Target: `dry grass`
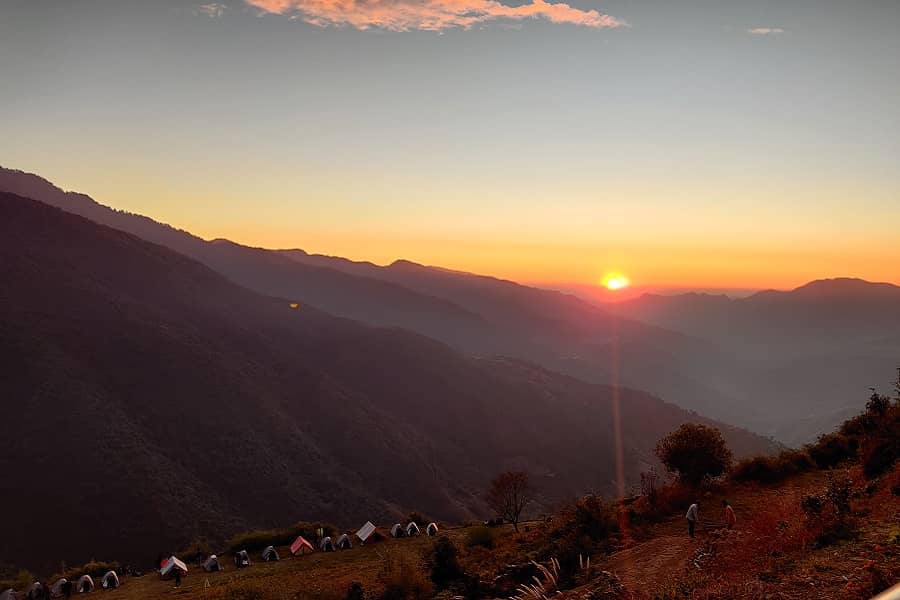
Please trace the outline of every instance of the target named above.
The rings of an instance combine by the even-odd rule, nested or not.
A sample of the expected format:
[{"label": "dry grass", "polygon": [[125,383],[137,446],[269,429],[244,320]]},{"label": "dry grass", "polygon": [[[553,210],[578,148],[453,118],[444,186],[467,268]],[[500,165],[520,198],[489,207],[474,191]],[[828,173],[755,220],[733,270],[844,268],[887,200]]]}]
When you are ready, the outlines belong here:
[{"label": "dry grass", "polygon": [[[173,581],[161,581],[154,573],[138,578],[124,578],[122,588],[105,593],[112,600],[134,600],[150,598],[169,598],[181,600],[332,600],[343,598],[353,582],[360,582],[367,594],[374,597],[380,595],[392,578],[391,572],[408,576],[414,569],[418,578],[427,580],[427,571],[423,558],[431,550],[436,538],[422,536],[387,541],[365,546],[356,546],[347,552],[318,553],[292,558],[288,548],[278,547],[282,560],[274,563],[254,562],[251,568],[237,570],[226,561],[226,571],[219,573],[206,573],[194,567],[183,580],[180,588],[175,588]],[[459,547],[464,547],[467,528],[442,530],[442,535],[447,535]],[[498,528],[500,545],[507,544],[505,539],[510,528]]]}]

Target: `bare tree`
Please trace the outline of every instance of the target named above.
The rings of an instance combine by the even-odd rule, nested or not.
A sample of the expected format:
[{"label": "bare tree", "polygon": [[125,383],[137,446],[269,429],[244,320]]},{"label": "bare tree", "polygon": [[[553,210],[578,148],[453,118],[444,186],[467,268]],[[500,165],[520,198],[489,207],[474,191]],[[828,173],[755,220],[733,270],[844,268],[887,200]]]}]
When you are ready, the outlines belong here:
[{"label": "bare tree", "polygon": [[518,525],[523,511],[529,503],[533,501],[532,492],[527,472],[510,471],[501,474],[494,478],[487,493],[486,499],[489,507],[500,517],[512,523],[516,532],[519,533]]}]

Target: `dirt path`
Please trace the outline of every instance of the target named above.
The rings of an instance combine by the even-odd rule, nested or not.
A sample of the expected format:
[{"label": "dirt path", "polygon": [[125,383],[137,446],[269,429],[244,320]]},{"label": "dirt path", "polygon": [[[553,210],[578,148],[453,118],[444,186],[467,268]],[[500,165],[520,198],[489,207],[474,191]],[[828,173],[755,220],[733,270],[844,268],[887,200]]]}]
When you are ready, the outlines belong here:
[{"label": "dirt path", "polygon": [[650,594],[674,575],[681,573],[697,547],[697,543],[689,538],[685,533],[681,535],[664,535],[613,554],[601,565],[602,569],[607,570],[619,577],[628,589],[646,594]]}]

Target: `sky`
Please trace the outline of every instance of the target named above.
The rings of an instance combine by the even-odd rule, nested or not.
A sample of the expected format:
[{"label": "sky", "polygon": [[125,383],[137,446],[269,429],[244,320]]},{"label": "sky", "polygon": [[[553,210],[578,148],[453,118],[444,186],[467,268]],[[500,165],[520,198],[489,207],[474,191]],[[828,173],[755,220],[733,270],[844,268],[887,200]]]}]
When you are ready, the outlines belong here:
[{"label": "sky", "polygon": [[81,191],[108,205],[153,217],[207,238],[223,237],[255,246],[294,248],[387,264],[399,258],[541,284],[590,288],[611,272],[623,273],[638,289],[727,289],[790,288],[821,277],[848,276],[900,283],[900,3],[895,0],[569,0],[568,4],[546,0],[229,0],[219,3],[172,0],[2,0],[0,15],[0,165],[40,174],[65,189]]}]

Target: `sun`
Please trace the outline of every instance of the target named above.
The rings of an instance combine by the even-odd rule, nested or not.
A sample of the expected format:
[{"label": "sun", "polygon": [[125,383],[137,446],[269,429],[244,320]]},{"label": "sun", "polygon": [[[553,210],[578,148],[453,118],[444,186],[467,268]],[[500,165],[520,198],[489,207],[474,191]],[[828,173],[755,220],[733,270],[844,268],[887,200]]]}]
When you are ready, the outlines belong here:
[{"label": "sun", "polygon": [[620,273],[611,272],[613,273],[607,273],[603,278],[602,283],[604,287],[611,291],[617,291],[628,287],[630,283],[629,278]]}]

